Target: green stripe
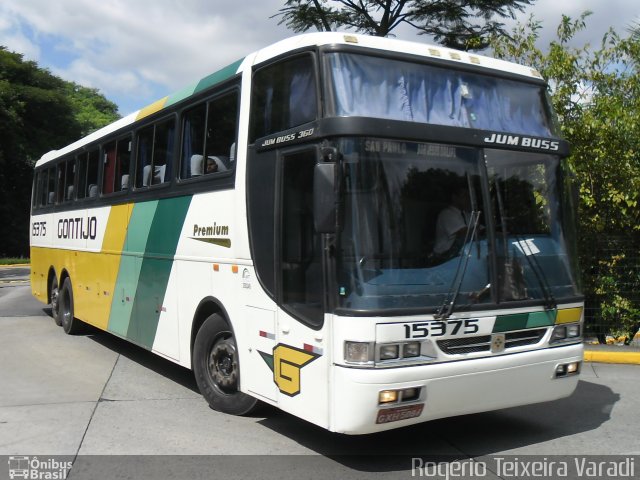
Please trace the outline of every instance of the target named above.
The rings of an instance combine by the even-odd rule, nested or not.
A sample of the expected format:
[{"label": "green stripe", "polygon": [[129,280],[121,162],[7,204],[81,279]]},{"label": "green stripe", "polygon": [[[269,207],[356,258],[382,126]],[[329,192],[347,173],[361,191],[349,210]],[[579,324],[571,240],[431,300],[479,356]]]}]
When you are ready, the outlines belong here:
[{"label": "green stripe", "polygon": [[133,301],[135,297],[135,289],[139,272],[139,259],[128,255],[123,255],[120,262],[117,281],[112,301],[108,325],[107,330],[121,336],[126,336],[133,307]]},{"label": "green stripe", "polygon": [[127,336],[130,322],[131,321],[142,261],[142,255],[144,254],[152,223],[159,201],[152,201],[135,204],[130,218],[124,248],[121,259],[109,317],[108,330],[122,336]]},{"label": "green stripe", "polygon": [[131,319],[127,332],[127,337],[148,348],[152,348],[156,333],[162,305],[166,292],[176,250],[183,224],[191,201],[191,197],[180,197],[159,201],[150,227],[145,251],[140,270]]},{"label": "green stripe", "polygon": [[243,58],[203,78],[197,82],[181,89],[168,96],[163,108],[166,108],[208,88],[224,81],[232,77],[236,74],[239,67],[244,60]]},{"label": "green stripe", "polygon": [[495,333],[499,332],[503,332],[512,330],[525,329],[527,324],[528,316],[528,313],[507,315],[498,316],[494,325],[493,332]]},{"label": "green stripe", "polygon": [[549,310],[551,311],[538,312],[534,312],[529,314],[529,318],[527,324],[527,328],[533,328],[537,327],[550,326],[555,323],[556,314],[556,310]]},{"label": "green stripe", "polygon": [[134,205],[133,211],[130,219],[125,246],[125,251],[130,254],[137,255],[142,255],[146,250],[147,244],[152,223],[158,207],[159,201],[151,201],[149,202],[138,203]]},{"label": "green stripe", "polygon": [[197,83],[196,83],[182,89],[170,95],[167,100],[165,104],[165,108],[178,102],[192,95],[197,87]]},{"label": "green stripe", "polygon": [[555,321],[557,310],[550,310],[550,311],[503,315],[497,317],[493,329],[493,333],[527,329],[553,325]]},{"label": "green stripe", "polygon": [[236,74],[239,66],[244,60],[244,58],[241,59],[206,77],[205,77],[199,81],[194,91],[194,94],[219,83],[230,78]]}]

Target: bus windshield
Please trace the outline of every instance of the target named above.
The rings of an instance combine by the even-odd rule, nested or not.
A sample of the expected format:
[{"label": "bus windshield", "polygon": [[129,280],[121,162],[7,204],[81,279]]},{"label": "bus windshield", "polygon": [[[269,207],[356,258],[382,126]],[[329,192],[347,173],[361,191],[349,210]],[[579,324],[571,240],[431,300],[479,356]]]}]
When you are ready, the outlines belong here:
[{"label": "bus windshield", "polygon": [[413,308],[437,309],[456,295],[458,308],[526,300],[550,304],[556,299],[579,296],[574,267],[570,260],[575,239],[568,210],[559,199],[565,196],[559,158],[551,155],[516,152],[367,138],[342,138],[338,143],[342,158],[343,188],[341,230],[338,241],[338,306],[343,309],[361,311]]},{"label": "bus windshield", "polygon": [[359,116],[515,133],[546,137],[557,136],[544,85],[512,80],[434,66],[359,54],[343,53],[331,53],[326,56],[330,74],[335,116]]}]

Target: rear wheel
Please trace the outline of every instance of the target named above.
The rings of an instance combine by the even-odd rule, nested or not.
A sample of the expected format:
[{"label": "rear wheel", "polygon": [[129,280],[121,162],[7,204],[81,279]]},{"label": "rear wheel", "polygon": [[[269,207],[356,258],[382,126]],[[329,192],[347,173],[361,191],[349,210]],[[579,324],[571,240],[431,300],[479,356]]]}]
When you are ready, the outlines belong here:
[{"label": "rear wheel", "polygon": [[239,357],[233,333],[226,321],[219,314],[212,314],[204,323],[196,335],[193,352],[193,369],[196,380],[201,393],[212,409],[235,415],[244,415],[249,413],[256,407],[258,400],[239,391]]},{"label": "rear wheel", "polygon": [[59,290],[57,278],[54,274],[51,280],[50,287],[50,297],[51,303],[52,315],[57,326],[62,326],[61,320],[59,314],[59,304],[58,306],[59,298]]},{"label": "rear wheel", "polygon": [[74,308],[72,284],[70,278],[66,278],[63,283],[58,296],[58,318],[62,327],[67,334],[73,335],[81,332],[82,328],[82,322],[74,317]]}]

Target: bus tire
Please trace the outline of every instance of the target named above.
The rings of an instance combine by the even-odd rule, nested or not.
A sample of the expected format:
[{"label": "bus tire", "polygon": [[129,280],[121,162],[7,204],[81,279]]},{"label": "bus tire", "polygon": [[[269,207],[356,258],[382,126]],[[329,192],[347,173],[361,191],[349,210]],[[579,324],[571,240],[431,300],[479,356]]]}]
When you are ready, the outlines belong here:
[{"label": "bus tire", "polygon": [[50,300],[52,315],[54,319],[56,325],[61,326],[61,318],[59,314],[59,307],[58,303],[59,299],[59,288],[57,278],[55,274],[51,277],[50,290]]},{"label": "bus tire", "polygon": [[70,335],[78,334],[82,329],[81,321],[74,317],[74,308],[72,284],[70,279],[68,276],[64,281],[58,297],[58,316],[60,323],[63,328],[64,332]]},{"label": "bus tire", "polygon": [[233,333],[227,322],[218,314],[213,314],[204,321],[196,336],[193,351],[193,369],[195,378],[201,393],[212,409],[228,414],[239,415],[245,415],[251,412],[257,406],[258,400],[238,390],[239,384],[239,357]]}]

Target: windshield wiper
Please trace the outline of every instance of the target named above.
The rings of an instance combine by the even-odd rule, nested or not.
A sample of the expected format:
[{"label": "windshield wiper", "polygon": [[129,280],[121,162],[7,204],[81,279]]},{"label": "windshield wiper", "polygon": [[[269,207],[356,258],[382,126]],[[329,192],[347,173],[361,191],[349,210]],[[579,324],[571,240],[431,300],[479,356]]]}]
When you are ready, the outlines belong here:
[{"label": "windshield wiper", "polygon": [[522,253],[534,274],[539,285],[545,300],[545,309],[550,310],[554,309],[558,306],[555,298],[547,281],[545,274],[529,244],[520,235],[515,234],[516,239]]},{"label": "windshield wiper", "polygon": [[500,225],[502,237],[503,254],[501,258],[498,256],[499,263],[497,264],[498,270],[496,273],[497,277],[498,287],[499,299],[510,300],[522,300],[527,298],[526,285],[521,267],[515,255],[511,258],[508,247],[508,242],[507,219],[498,181],[496,180],[494,185],[500,220]]},{"label": "windshield wiper", "polygon": [[[499,186],[496,181],[496,195],[500,216],[500,220],[502,232],[503,252],[503,263],[500,267],[502,270],[502,280],[499,284],[501,289],[501,297],[507,299],[507,292],[511,292],[510,300],[520,300],[527,297],[526,290],[522,291],[520,283],[525,283],[523,271],[514,252],[512,259],[509,253],[507,225],[506,220],[505,211]],[[520,250],[523,254],[539,285],[545,300],[545,309],[549,310],[553,309],[557,306],[556,301],[552,293],[543,270],[529,245],[519,234],[513,233]]]},{"label": "windshield wiper", "polygon": [[444,299],[443,303],[434,317],[437,319],[446,319],[450,317],[454,310],[455,304],[461,288],[466,272],[469,260],[472,254],[473,243],[477,234],[479,221],[481,212],[477,210],[473,210],[470,215],[470,219],[466,229],[463,246],[462,253],[458,261],[455,273],[451,285],[447,294]]}]

